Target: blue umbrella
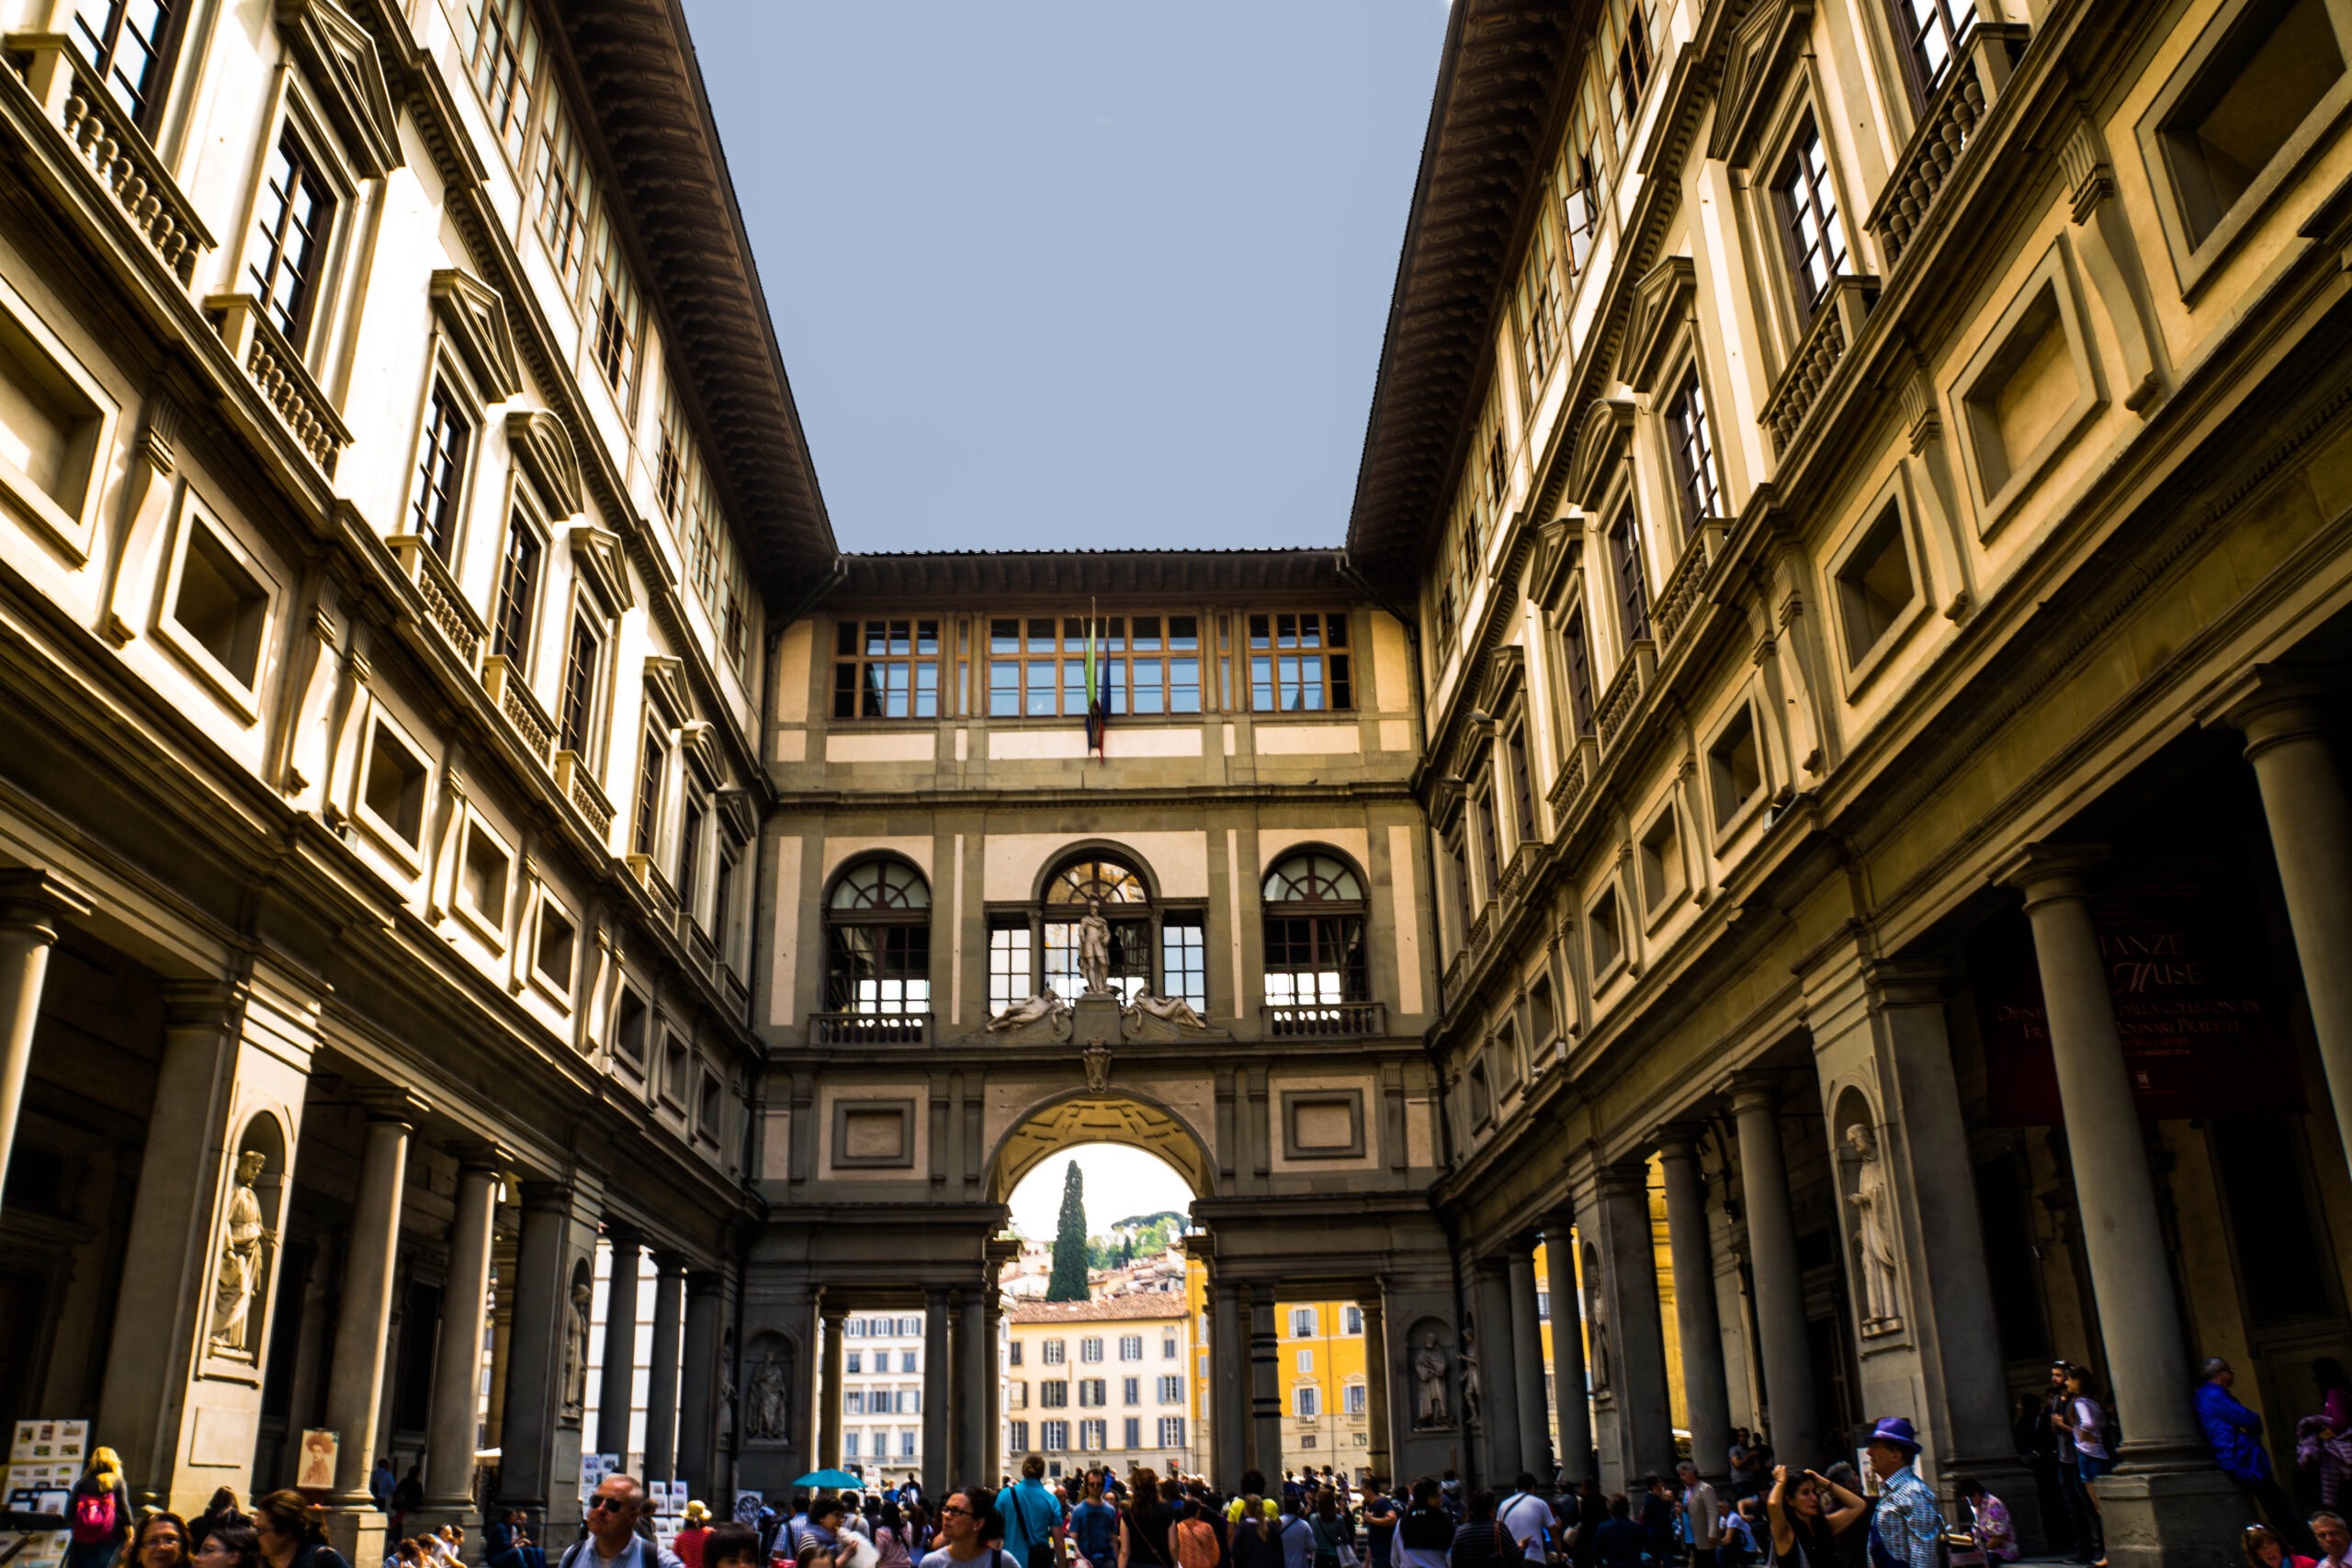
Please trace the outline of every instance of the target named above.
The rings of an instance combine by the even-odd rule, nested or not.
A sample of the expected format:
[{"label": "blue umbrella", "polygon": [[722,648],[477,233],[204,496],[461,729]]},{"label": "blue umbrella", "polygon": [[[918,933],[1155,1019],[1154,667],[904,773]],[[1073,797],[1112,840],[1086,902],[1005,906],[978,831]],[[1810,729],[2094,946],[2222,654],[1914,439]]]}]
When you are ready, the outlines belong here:
[{"label": "blue umbrella", "polygon": [[862,1477],[837,1468],[820,1470],[802,1476],[794,1482],[793,1485],[802,1487],[842,1489],[857,1489],[863,1486]]}]

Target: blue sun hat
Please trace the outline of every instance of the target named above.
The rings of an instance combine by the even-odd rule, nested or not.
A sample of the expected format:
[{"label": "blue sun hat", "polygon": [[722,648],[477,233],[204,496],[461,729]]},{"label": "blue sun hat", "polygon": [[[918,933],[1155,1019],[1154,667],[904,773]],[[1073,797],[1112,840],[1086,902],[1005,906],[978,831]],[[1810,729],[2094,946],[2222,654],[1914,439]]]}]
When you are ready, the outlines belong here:
[{"label": "blue sun hat", "polygon": [[1869,1440],[1873,1443],[1883,1442],[1901,1448],[1915,1455],[1921,1450],[1913,1423],[1906,1417],[1892,1416],[1880,1419],[1875,1425]]}]

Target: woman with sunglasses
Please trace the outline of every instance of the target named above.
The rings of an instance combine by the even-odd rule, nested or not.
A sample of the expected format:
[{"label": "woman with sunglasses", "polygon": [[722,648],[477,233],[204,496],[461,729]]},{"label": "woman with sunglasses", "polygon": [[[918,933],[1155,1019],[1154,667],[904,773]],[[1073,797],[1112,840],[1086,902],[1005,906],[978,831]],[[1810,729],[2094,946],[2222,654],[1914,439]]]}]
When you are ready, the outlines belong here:
[{"label": "woman with sunglasses", "polygon": [[937,1510],[941,1546],[922,1558],[920,1568],[1021,1568],[1007,1551],[989,1543],[1001,1540],[1001,1526],[990,1494],[981,1487],[966,1487],[948,1493]]}]

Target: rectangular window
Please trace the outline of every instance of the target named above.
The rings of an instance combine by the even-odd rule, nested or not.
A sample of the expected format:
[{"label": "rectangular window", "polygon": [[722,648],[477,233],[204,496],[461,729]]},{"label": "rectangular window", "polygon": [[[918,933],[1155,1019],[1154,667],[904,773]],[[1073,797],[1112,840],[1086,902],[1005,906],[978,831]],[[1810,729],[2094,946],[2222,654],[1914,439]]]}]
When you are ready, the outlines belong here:
[{"label": "rectangular window", "polygon": [[1163,1334],[1161,1356],[1163,1359],[1177,1359],[1180,1356],[1177,1336],[1173,1333]]},{"label": "rectangular window", "polygon": [[1132,1405],[1141,1403],[1140,1387],[1140,1380],[1134,1377],[1122,1379],[1122,1396],[1121,1403],[1125,1405]]},{"label": "rectangular window", "polygon": [[162,82],[164,39],[174,19],[175,6],[166,0],[79,0],[70,38],[105,82],[109,92],[135,122],[146,128],[156,92]]},{"label": "rectangular window", "polygon": [[1314,1337],[1317,1331],[1317,1315],[1314,1307],[1302,1307],[1293,1308],[1290,1316],[1290,1334],[1293,1338]]},{"label": "rectangular window", "polygon": [[596,694],[602,668],[603,640],[596,625],[584,612],[576,613],[567,646],[560,721],[559,748],[574,752],[584,765],[590,759]]},{"label": "rectangular window", "polygon": [[1205,983],[1205,942],[1204,914],[1194,912],[1172,912],[1162,918],[1161,989],[1165,995],[1184,1000],[1197,1012],[1205,1016],[1208,1009]]},{"label": "rectangular window", "polygon": [[1044,1380],[1039,1382],[1039,1404],[1046,1408],[1063,1408],[1069,1405],[1069,1380]]},{"label": "rectangular window", "polygon": [[1814,122],[1808,119],[1798,132],[1773,187],[1781,209],[1789,257],[1802,315],[1806,321],[1837,276],[1848,270],[1848,253],[1836,194],[1829,176],[1824,144]]},{"label": "rectangular window", "polygon": [[[852,1431],[844,1434],[844,1457],[852,1459],[859,1457],[861,1434]],[[858,1413],[854,1404],[849,1413]],[[857,1396],[854,1395],[850,1396],[853,1400]]]},{"label": "rectangular window", "polygon": [[1574,736],[1578,738],[1591,730],[1594,697],[1589,644],[1583,613],[1580,607],[1569,614],[1563,633],[1563,649]]},{"label": "rectangular window", "polygon": [[1558,355],[1566,333],[1565,299],[1555,264],[1551,219],[1547,213],[1535,224],[1515,300],[1518,355],[1529,412],[1532,416],[1544,380]]},{"label": "rectangular window", "polygon": [[1082,1407],[1102,1407],[1107,1404],[1107,1384],[1106,1380],[1097,1378],[1078,1380],[1079,1404]]},{"label": "rectangular window", "polygon": [[1712,429],[1696,366],[1691,367],[1668,409],[1668,424],[1685,522],[1694,526],[1708,518],[1723,515]]},{"label": "rectangular window", "polygon": [[1018,1340],[1013,1340],[1009,1343],[1008,1365],[1015,1367],[1023,1366],[1023,1343]]},{"label": "rectangular window", "polygon": [[1302,1419],[1319,1416],[1319,1389],[1312,1385],[1304,1385],[1294,1389],[1294,1414]]},{"label": "rectangular window", "polygon": [[544,107],[533,197],[537,229],[550,259],[569,290],[577,290],[582,281],[587,249],[586,218],[592,205],[585,146],[573,129],[569,111],[552,96]]},{"label": "rectangular window", "polygon": [[674,882],[681,907],[691,914],[695,910],[705,810],[702,799],[689,789],[681,818],[676,874]]},{"label": "rectangular window", "polygon": [[637,291],[626,259],[617,228],[608,214],[600,220],[595,262],[594,355],[599,369],[625,413],[628,410],[637,370],[641,320]]},{"label": "rectangular window", "polygon": [[283,131],[267,164],[265,192],[258,208],[254,252],[248,265],[248,280],[270,321],[291,345],[300,349],[307,328],[323,245],[334,203],[313,161],[290,130]]},{"label": "rectangular window", "polygon": [[[1098,693],[1110,715],[1148,716],[1198,714],[1203,711],[1199,616],[1153,615],[1096,617],[1091,629]],[[1081,716],[1087,711],[1086,665],[1091,626],[1084,616],[991,618],[989,625],[989,714],[997,716]]]},{"label": "rectangular window", "polygon": [[541,51],[538,29],[529,15],[527,0],[475,0],[466,19],[466,44],[469,73],[486,107],[493,132],[512,159],[521,159],[528,131],[532,96],[538,77]]},{"label": "rectangular window", "polygon": [[1159,1441],[1161,1448],[1167,1450],[1181,1450],[1185,1447],[1185,1418],[1182,1416],[1161,1416],[1159,1421]]},{"label": "rectangular window", "polygon": [[1125,1335],[1120,1337],[1119,1348],[1119,1359],[1123,1361],[1140,1361],[1143,1358],[1143,1337],[1139,1335]]},{"label": "rectangular window", "polygon": [[1023,1419],[1009,1422],[1008,1430],[1008,1447],[1013,1453],[1023,1453],[1030,1450],[1029,1431],[1029,1423]]},{"label": "rectangular window", "polygon": [[1954,60],[1973,35],[1977,16],[1973,0],[1892,0],[1893,19],[1907,55],[1917,103],[1923,106],[1942,85]]},{"label": "rectangular window", "polygon": [[1258,613],[1248,615],[1251,709],[1261,713],[1343,711],[1353,708],[1347,615],[1307,613]]},{"label": "rectangular window", "polygon": [[933,618],[837,622],[832,716],[836,718],[932,718],[939,716],[940,623]]},{"label": "rectangular window", "polygon": [[492,627],[492,652],[507,659],[514,665],[514,678],[520,678],[526,663],[538,574],[543,547],[534,525],[519,508],[511,516],[505,551],[501,564],[496,611]]},{"label": "rectangular window", "polygon": [[1367,1413],[1367,1398],[1365,1385],[1359,1383],[1350,1383],[1343,1388],[1343,1413],[1351,1416],[1362,1416]]},{"label": "rectangular window", "polygon": [[1034,980],[1033,933],[1025,917],[991,917],[989,933],[989,1009],[991,1018],[1029,998]]},{"label": "rectangular window", "polygon": [[451,559],[465,459],[471,430],[460,405],[446,385],[436,378],[426,410],[410,507],[410,526],[445,563]]},{"label": "rectangular window", "polygon": [[1295,1354],[1295,1371],[1301,1374],[1311,1374],[1314,1371],[1314,1351],[1310,1348],[1301,1348]]},{"label": "rectangular window", "polygon": [[1623,635],[1627,645],[1651,637],[1645,583],[1640,555],[1639,540],[1634,511],[1629,503],[1622,509],[1609,534],[1612,561],[1618,579]]},{"label": "rectangular window", "polygon": [[1082,1338],[1080,1343],[1081,1361],[1087,1363],[1101,1363],[1104,1358],[1104,1339],[1100,1337],[1088,1337]]},{"label": "rectangular window", "polygon": [[1066,1342],[1058,1337],[1042,1341],[1043,1361],[1046,1364],[1062,1364],[1065,1360]]},{"label": "rectangular window", "polygon": [[862,1415],[865,1413],[866,1395],[863,1391],[852,1390],[844,1393],[844,1409],[846,1414]]},{"label": "rectangular window", "polygon": [[1048,1420],[1041,1423],[1043,1450],[1049,1452],[1066,1451],[1069,1445],[1069,1426],[1066,1420]]},{"label": "rectangular window", "polygon": [[662,788],[666,767],[666,745],[649,729],[645,739],[640,765],[633,839],[635,853],[651,855],[659,826]]},{"label": "rectangular window", "polygon": [[1507,741],[1506,753],[1512,804],[1514,831],[1519,841],[1531,841],[1540,837],[1532,806],[1531,775],[1525,743],[1525,730],[1521,728],[1513,730]]},{"label": "rectangular window", "polygon": [[1158,1378],[1157,1392],[1158,1402],[1163,1404],[1182,1403],[1182,1377],[1173,1375],[1165,1375]]},{"label": "rectangular window", "polygon": [[[863,1371],[863,1352],[856,1350],[847,1350],[844,1354],[844,1371],[849,1374],[860,1374]],[[854,1393],[849,1396],[854,1399],[862,1396]]]},{"label": "rectangular window", "polygon": [[1107,1445],[1107,1422],[1102,1418],[1088,1418],[1080,1423],[1080,1447],[1083,1451],[1103,1451]]},{"label": "rectangular window", "polygon": [[1125,1447],[1130,1450],[1137,1450],[1141,1444],[1141,1419],[1136,1417],[1126,1417],[1123,1424],[1123,1433]]},{"label": "rectangular window", "polygon": [[918,1433],[912,1429],[907,1429],[900,1432],[900,1457],[904,1459],[911,1459],[917,1456]]}]

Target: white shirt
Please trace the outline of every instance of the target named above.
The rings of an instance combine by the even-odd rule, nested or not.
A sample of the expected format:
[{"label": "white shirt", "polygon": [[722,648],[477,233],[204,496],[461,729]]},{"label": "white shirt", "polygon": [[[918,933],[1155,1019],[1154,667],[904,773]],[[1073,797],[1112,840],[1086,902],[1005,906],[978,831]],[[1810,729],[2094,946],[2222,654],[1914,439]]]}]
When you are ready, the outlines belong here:
[{"label": "white shirt", "polygon": [[1540,1498],[1523,1492],[1515,1492],[1505,1498],[1497,1512],[1497,1523],[1520,1545],[1522,1555],[1530,1562],[1542,1563],[1546,1560],[1548,1534],[1553,1525],[1553,1517],[1548,1506]]}]

